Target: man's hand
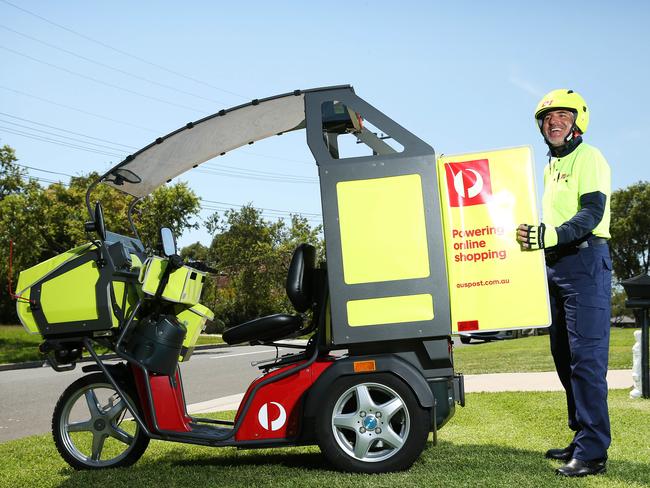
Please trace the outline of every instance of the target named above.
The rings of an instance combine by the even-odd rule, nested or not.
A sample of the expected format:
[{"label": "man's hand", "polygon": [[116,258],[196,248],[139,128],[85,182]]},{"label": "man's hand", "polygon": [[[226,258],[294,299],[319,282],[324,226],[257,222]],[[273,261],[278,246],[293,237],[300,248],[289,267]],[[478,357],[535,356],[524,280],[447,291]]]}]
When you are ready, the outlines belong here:
[{"label": "man's hand", "polygon": [[535,250],[547,248],[557,245],[558,239],[557,233],[555,227],[547,227],[543,222],[539,226],[524,224],[519,225],[517,229],[517,240],[521,245],[525,249]]}]

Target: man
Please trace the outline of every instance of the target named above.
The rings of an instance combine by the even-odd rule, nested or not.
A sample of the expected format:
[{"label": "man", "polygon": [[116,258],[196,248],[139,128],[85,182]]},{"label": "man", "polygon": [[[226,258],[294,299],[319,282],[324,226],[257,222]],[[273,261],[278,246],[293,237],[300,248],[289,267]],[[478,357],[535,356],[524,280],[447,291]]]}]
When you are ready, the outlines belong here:
[{"label": "man", "polygon": [[606,382],[610,323],[611,263],[608,246],[610,215],[610,169],[601,151],[581,141],[589,122],[589,111],[583,98],[573,90],[560,89],[552,91],[542,98],[537,107],[535,117],[545,141],[549,147],[549,162],[544,171],[543,222],[539,225],[521,224],[517,230],[517,239],[525,250],[545,249],[552,319],[550,330],[550,344],[557,372],[566,392],[569,426],[576,433],[567,448],[547,450],[546,457],[566,462],[555,472],[564,476],[581,476],[604,473],[606,469],[607,451],[611,441]]}]

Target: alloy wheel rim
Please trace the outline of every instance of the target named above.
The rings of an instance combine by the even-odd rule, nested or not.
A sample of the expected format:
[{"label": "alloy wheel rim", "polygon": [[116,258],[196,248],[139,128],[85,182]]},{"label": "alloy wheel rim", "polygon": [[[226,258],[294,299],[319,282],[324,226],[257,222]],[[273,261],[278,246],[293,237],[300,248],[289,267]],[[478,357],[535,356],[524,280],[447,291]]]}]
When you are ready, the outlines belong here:
[{"label": "alloy wheel rim", "polygon": [[[87,465],[98,467],[105,467],[113,465],[125,458],[133,448],[140,428],[135,423],[135,433],[131,434],[120,427],[128,410],[125,402],[109,384],[93,384],[86,386],[74,394],[64,406],[59,422],[59,428],[62,440],[67,451],[76,459]],[[106,441],[110,438],[119,441],[111,446],[125,446],[121,452],[107,459],[102,459]],[[70,417],[74,408],[79,406],[80,401],[85,402],[88,419],[80,421],[71,421]],[[84,449],[79,441],[75,440],[71,434],[82,432],[92,434],[91,449]],[[97,390],[106,390],[114,392],[106,401],[98,400]]]},{"label": "alloy wheel rim", "polygon": [[362,383],[351,387],[342,394],[336,403],[332,413],[331,424],[333,434],[338,446],[350,457],[365,462],[377,462],[384,461],[392,457],[404,446],[410,430],[410,416],[403,398],[392,389],[384,385],[376,383]]}]

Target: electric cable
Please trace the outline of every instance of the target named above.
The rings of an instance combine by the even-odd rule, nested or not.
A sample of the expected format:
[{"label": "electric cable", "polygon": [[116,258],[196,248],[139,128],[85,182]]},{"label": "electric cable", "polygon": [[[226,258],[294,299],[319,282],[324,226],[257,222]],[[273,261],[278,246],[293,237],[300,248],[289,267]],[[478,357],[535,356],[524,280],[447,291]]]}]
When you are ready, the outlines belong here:
[{"label": "electric cable", "polygon": [[[215,201],[201,198],[201,207],[205,210],[225,210],[233,208],[242,208],[247,205],[237,204],[229,202]],[[320,219],[321,215],[320,213],[316,213],[297,211],[285,210],[261,207],[253,207],[261,211],[275,214],[286,215],[299,215],[308,219],[306,220]],[[31,170],[73,178],[76,176],[66,173],[53,171],[29,165],[14,163],[16,165]],[[54,183],[55,181],[29,175],[32,178],[50,183]],[[61,182],[62,184],[66,185],[65,183]]]},{"label": "electric cable", "polygon": [[123,157],[123,154],[116,154],[98,150],[73,144],[71,144],[31,134],[5,127],[0,126],[0,130],[12,134],[17,135],[28,138],[62,146],[94,153],[99,154],[121,158]]},{"label": "electric cable", "polygon": [[65,176],[70,177],[75,177],[74,175],[66,174],[68,173],[57,172],[49,170],[47,170],[35,167],[21,164],[17,163],[14,162],[13,164],[24,168],[38,171],[53,174]]},{"label": "electric cable", "polygon": [[[322,214],[317,213],[298,212],[294,211],[283,210],[267,208],[259,207],[254,207],[260,210],[262,210],[287,214],[299,214],[303,216],[307,216],[320,217]],[[203,199],[201,201],[209,204],[213,204],[217,205],[243,208],[247,205],[243,205],[226,202],[215,201]]]},{"label": "electric cable", "polygon": [[157,68],[180,77],[209,87],[237,97],[250,100],[251,98],[213,85],[204,81],[200,80],[162,66],[140,57],[114,47],[108,44],[85,35],[64,26],[26,9],[18,6],[6,0],[0,0],[4,3],[13,7],[41,20],[82,38],[97,44],[126,56]]},{"label": "electric cable", "polygon": [[139,148],[135,146],[131,146],[127,145],[104,139],[99,138],[76,132],[50,125],[19,117],[8,113],[0,112],[0,116],[8,117],[30,123],[31,124],[37,125],[64,132],[84,137],[90,139],[108,143],[117,146],[121,146],[127,149],[138,150]]},{"label": "electric cable", "polygon": [[127,122],[118,120],[98,114],[74,107],[56,102],[42,97],[11,88],[1,85],[0,88],[27,97],[31,98],[60,107],[64,108],[98,118],[134,128],[153,133],[158,135],[162,132]]},{"label": "electric cable", "polygon": [[78,58],[90,63],[112,70],[133,78],[143,81],[186,95],[190,96],[210,102],[220,104],[225,104],[226,102],[209,98],[168,85],[130,72],[89,58],[74,52],[47,42],[36,38],[24,33],[20,32],[0,23],[0,27],[23,37]]},{"label": "electric cable", "polygon": [[16,127],[33,131],[38,133],[36,135],[44,134],[47,135],[61,138],[80,143],[87,144],[101,148],[107,149],[115,151],[125,151],[124,149],[113,147],[115,146],[109,146],[102,144],[95,143],[91,141],[75,138],[40,129],[17,123],[0,119],[0,122],[4,123],[8,123]]},{"label": "electric cable", "polygon": [[56,69],[94,82],[103,85],[116,89],[148,99],[179,108],[203,114],[206,114],[203,110],[169,101],[156,97],[148,95],[117,85],[86,75],[68,69],[39,59],[4,46],[0,45],[0,49],[3,49],[12,53],[51,67]]},{"label": "electric cable", "polygon": [[239,176],[274,181],[301,183],[318,183],[318,178],[307,176],[293,175],[281,173],[263,171],[224,165],[204,165],[200,168],[206,173],[230,176]]}]

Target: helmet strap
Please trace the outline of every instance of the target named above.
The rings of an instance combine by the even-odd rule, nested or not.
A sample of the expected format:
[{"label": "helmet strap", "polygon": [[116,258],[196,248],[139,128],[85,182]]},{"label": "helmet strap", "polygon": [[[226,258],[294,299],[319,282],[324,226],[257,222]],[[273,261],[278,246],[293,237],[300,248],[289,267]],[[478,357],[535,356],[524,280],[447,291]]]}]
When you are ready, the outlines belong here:
[{"label": "helmet strap", "polygon": [[548,146],[550,151],[550,155],[554,157],[564,157],[574,151],[582,141],[581,135],[579,131],[575,132],[572,129],[572,137],[563,145],[559,147],[554,147],[544,138]]}]

